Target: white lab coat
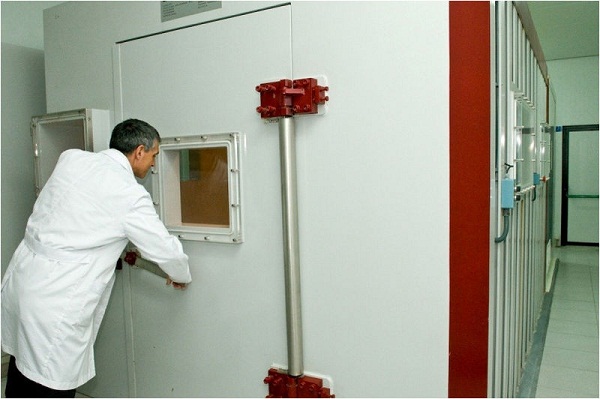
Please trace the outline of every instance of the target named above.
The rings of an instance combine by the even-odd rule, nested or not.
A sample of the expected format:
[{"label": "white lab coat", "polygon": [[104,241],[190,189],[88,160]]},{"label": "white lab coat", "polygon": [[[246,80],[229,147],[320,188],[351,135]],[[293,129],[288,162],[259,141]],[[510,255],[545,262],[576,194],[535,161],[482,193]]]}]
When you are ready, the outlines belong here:
[{"label": "white lab coat", "polygon": [[192,282],[187,258],[177,238],[169,234],[157,215],[148,192],[136,181],[127,158],[117,150],[110,150],[94,153],[77,150],[67,150],[61,155],[53,173],[40,194],[26,228],[25,237],[15,252],[2,282],[2,350],[16,357],[18,369],[28,378],[53,389],[64,390],[76,388],[91,379],[95,374],[93,346],[114,283],[116,262],[129,240],[140,250],[142,256],[157,263],[174,281],[184,283]]}]

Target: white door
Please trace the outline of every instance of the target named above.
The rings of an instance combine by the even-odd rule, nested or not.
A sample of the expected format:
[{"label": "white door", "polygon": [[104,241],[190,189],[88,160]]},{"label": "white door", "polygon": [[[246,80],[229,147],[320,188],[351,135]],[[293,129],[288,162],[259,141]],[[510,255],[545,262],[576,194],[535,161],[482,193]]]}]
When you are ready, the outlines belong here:
[{"label": "white door", "polygon": [[566,237],[563,236],[563,242],[570,243],[598,243],[598,235],[599,203],[598,199],[599,189],[599,158],[598,125],[594,127],[564,127],[564,134],[565,148],[567,152],[565,159],[566,172],[563,176],[565,196],[562,201],[566,201],[566,212],[562,215],[567,218],[562,222],[566,229]]},{"label": "white door", "polygon": [[118,47],[121,95],[123,119],[134,118],[145,120],[155,127],[163,137],[180,137],[225,132],[241,132],[245,141],[242,147],[242,193],[245,242],[240,244],[225,244],[190,241],[183,242],[185,252],[189,255],[193,283],[183,292],[165,286],[165,279],[141,269],[131,269],[128,289],[131,300],[125,307],[131,316],[128,327],[131,340],[128,344],[130,394],[142,397],[259,397],[267,394],[263,379],[272,362],[286,362],[285,313],[278,137],[277,124],[264,123],[256,111],[260,99],[255,87],[261,83],[292,77],[291,58],[291,10],[287,5],[122,43]]}]

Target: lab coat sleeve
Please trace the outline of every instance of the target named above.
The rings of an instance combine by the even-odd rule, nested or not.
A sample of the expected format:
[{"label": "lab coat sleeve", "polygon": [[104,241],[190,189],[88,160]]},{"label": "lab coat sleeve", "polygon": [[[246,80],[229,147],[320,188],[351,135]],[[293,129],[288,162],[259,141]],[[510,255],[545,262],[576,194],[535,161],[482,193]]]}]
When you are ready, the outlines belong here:
[{"label": "lab coat sleeve", "polygon": [[161,269],[170,276],[173,281],[180,283],[188,283],[192,280],[189,268],[188,257],[183,251],[180,241],[174,236],[169,233],[157,214],[152,203],[150,196],[145,194],[139,197],[134,203],[130,212],[127,214],[125,222],[125,232],[128,238],[138,249],[143,257],[158,264]]}]

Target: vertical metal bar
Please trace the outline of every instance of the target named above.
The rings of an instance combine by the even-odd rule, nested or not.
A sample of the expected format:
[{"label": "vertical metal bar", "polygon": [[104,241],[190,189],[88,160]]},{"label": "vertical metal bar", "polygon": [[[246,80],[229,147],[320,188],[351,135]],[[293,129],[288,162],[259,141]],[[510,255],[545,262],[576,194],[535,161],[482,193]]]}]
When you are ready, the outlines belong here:
[{"label": "vertical metal bar", "polygon": [[[496,81],[495,97],[496,101],[492,108],[495,112],[496,130],[492,133],[496,136],[492,141],[495,145],[494,150],[496,155],[494,167],[496,172],[496,193],[500,193],[500,185],[504,174],[506,158],[506,110],[508,87],[510,87],[510,80],[506,78],[511,74],[509,61],[511,55],[507,50],[509,44],[507,38],[507,4],[513,5],[505,2],[495,2],[495,39],[496,47],[492,48],[491,55],[494,60]],[[504,314],[505,298],[505,279],[506,245],[492,245],[490,253],[496,258],[491,263],[494,267],[490,282],[490,299],[491,305],[490,318],[493,314],[493,320],[490,326],[490,366],[488,392],[488,397],[502,397],[502,379],[505,374],[503,370],[504,364],[503,359],[505,340],[504,328],[505,324]],[[490,205],[491,219],[496,218],[496,232],[502,220],[500,209],[500,195],[497,194]]]},{"label": "vertical metal bar", "polygon": [[[500,149],[500,117],[495,117],[502,114],[501,100],[504,68],[500,65],[504,59],[503,54],[505,47],[503,31],[504,25],[503,20],[505,4],[496,2],[492,8],[492,16],[489,20],[494,21],[492,32],[490,54],[493,66],[491,75],[493,78],[491,92],[494,100],[491,106],[491,118],[492,122],[491,137],[492,148],[491,157],[491,176],[494,176],[494,171],[499,171],[495,174],[500,177],[502,166],[498,168]],[[490,304],[490,314],[488,368],[488,397],[496,397],[496,380],[500,374],[498,365],[497,347],[499,339],[498,330],[499,326],[498,317],[499,294],[498,290],[499,250],[498,246],[490,244],[490,288],[489,292]],[[498,195],[492,195],[490,206],[490,219],[492,226],[492,232],[497,231],[498,215]],[[494,183],[494,192],[498,192],[498,182],[502,180],[497,177]],[[496,219],[496,225],[492,222]]]},{"label": "vertical metal bar", "polygon": [[298,225],[296,162],[295,133],[295,123],[293,117],[281,117],[279,121],[282,200],[283,225],[286,309],[288,360],[288,375],[293,376],[300,376],[304,374],[303,357],[302,317],[301,312],[301,292],[299,254]]}]

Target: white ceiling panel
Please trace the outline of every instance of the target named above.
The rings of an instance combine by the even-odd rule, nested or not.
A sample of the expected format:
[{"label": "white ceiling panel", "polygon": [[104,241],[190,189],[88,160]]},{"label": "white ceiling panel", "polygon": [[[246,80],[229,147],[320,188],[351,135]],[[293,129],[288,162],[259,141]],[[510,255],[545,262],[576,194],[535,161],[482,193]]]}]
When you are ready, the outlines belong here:
[{"label": "white ceiling panel", "polygon": [[541,44],[546,60],[552,60],[592,56],[598,56],[599,39],[598,41],[599,32],[598,28],[599,12],[598,1],[531,1],[527,4]]}]

